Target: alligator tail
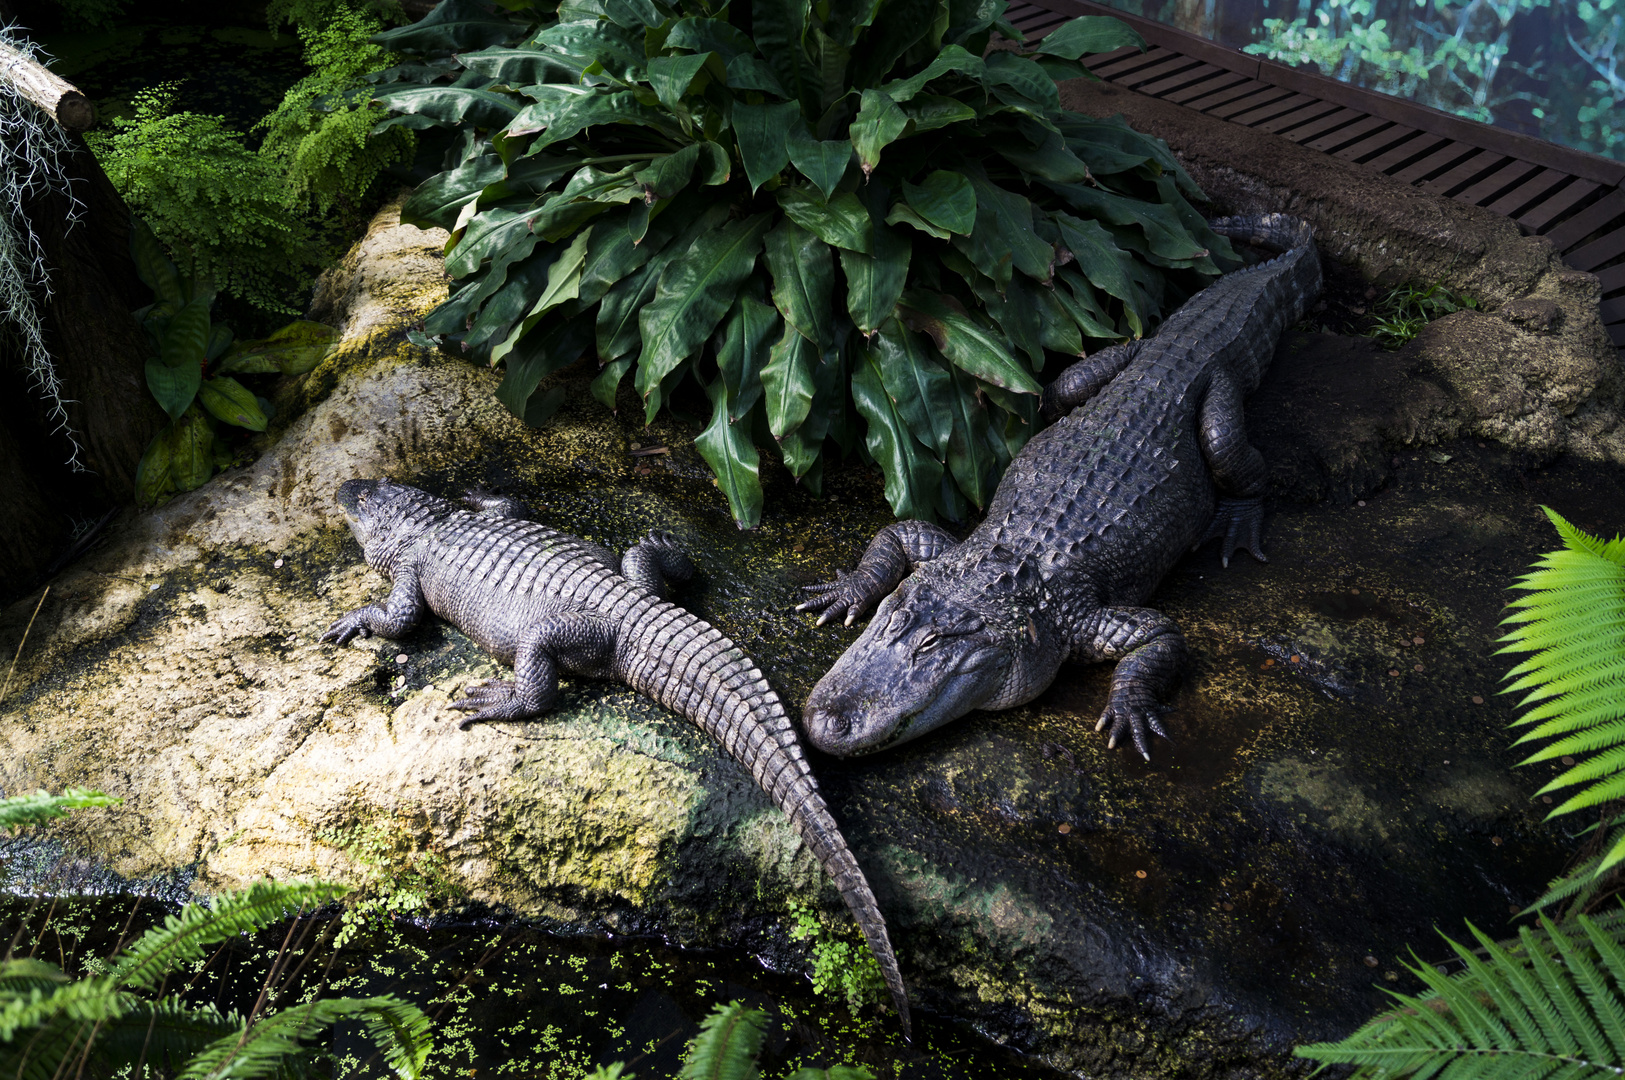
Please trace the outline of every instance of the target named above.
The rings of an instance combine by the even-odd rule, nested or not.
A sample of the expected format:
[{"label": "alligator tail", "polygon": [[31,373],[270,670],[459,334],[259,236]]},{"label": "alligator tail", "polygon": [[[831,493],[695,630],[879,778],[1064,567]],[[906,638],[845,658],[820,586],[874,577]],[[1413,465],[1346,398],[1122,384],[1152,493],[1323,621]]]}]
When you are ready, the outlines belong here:
[{"label": "alligator tail", "polygon": [[900,1017],[905,1036],[912,1035],[908,997],[879,907],[869,884],[821,796],[794,729],[779,698],[750,658],[721,632],[685,610],[668,603],[651,601],[647,610],[630,620],[621,648],[623,676],[632,687],[693,720],[750,771],[757,784],[789,818],[837,886],[879,965]]},{"label": "alligator tail", "polygon": [[1310,247],[1313,243],[1313,230],[1305,219],[1281,213],[1240,215],[1215,219],[1209,223],[1213,231],[1230,238],[1242,241],[1267,250],[1283,253],[1296,249]]}]

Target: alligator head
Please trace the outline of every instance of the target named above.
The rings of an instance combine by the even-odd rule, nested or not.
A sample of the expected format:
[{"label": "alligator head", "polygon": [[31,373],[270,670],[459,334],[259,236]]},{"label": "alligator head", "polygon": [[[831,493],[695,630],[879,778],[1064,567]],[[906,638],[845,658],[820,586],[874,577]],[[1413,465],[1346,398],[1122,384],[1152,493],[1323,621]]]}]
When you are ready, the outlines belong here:
[{"label": "alligator head", "polygon": [[368,565],[391,573],[395,557],[425,528],[456,509],[454,505],[413,487],[397,484],[387,476],[377,480],[353,479],[340,485],[336,498],[345,513],[352,531],[361,545]]},{"label": "alligator head", "polygon": [[813,689],[802,716],[810,742],[828,754],[846,756],[871,752],[909,740],[979,708],[1003,708],[1031,699],[1048,681],[1034,683],[1034,661],[1044,667],[1048,636],[1029,615],[1004,602],[966,603],[963,597],[948,598],[939,586],[915,574],[882,601],[868,627]]}]

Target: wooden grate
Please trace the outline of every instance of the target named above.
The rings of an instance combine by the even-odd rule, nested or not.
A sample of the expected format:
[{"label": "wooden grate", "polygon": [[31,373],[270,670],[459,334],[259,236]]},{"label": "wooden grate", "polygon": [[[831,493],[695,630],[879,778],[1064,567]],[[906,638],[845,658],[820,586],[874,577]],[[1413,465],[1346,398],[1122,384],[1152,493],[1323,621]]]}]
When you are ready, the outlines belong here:
[{"label": "wooden grate", "polygon": [[1602,316],[1614,343],[1625,351],[1625,164],[1447,114],[1406,101],[1248,55],[1201,37],[1085,0],[1017,0],[1005,16],[1032,41],[1077,15],[1111,15],[1131,24],[1148,41],[1148,51],[1126,49],[1084,58],[1090,69],[1106,81],[1245,126],[1271,132],[1315,150],[1375,168],[1404,183],[1508,216],[1527,232],[1547,236],[1570,267],[1598,275],[1603,287]]}]

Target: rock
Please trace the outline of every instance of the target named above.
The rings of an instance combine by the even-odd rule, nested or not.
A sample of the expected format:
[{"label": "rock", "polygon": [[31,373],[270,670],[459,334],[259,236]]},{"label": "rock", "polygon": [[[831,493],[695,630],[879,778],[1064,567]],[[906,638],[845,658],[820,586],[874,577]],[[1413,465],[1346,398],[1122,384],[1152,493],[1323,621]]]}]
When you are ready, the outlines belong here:
[{"label": "rock", "polygon": [[[813,766],[887,916],[914,999],[1089,1077],[1264,1077],[1294,1072],[1293,1042],[1342,1035],[1384,1003],[1363,958],[1438,953],[1434,925],[1460,935],[1463,916],[1495,931],[1555,873],[1567,845],[1528,803],[1548,772],[1512,770],[1508,702],[1493,696],[1506,662],[1491,657],[1507,583],[1556,539],[1534,505],[1545,500],[1595,530],[1625,495],[1614,474],[1565,461],[1534,474],[1518,456],[1468,440],[1430,457],[1385,449],[1423,395],[1420,355],[1382,354],[1311,334],[1285,343],[1251,412],[1283,493],[1267,523],[1268,566],[1242,558],[1223,571],[1211,547],[1179,564],[1152,600],[1184,626],[1194,658],[1150,767],[1093,733],[1111,670],[1072,666],[1039,701],[1004,713],[974,715],[888,754]],[[332,493],[343,479],[386,473],[447,494],[475,481],[528,498],[541,521],[623,548],[654,526],[675,530],[701,569],[677,597],[755,656],[793,711],[856,632],[791,613],[798,587],[850,565],[889,516],[877,474],[855,464],[828,471],[825,500],[814,500],[766,461],[767,508],[760,529],[740,534],[679,421],[641,427],[630,396],[613,416],[591,399],[582,368],[554,375],[567,401],[544,429],[527,429],[493,401],[498,374],[409,345],[403,332],[445,289],[427,237],[384,216],[322,293],[345,333],[337,353],[279,394],[281,425],[256,462],[118,525],[104,545],[55,580],[19,652],[38,594],[0,616],[0,655],[18,659],[0,714],[0,784],[7,792],[89,785],[123,797],[118,807],[74,814],[52,830],[74,854],[136,879],[193,867],[200,890],[232,887],[265,874],[368,881],[415,874],[470,900],[553,924],[663,933],[681,942],[782,946],[787,898],[813,901],[835,925],[850,925],[832,885],[747,775],[687,722],[618,685],[573,679],[554,713],[534,723],[457,729],[449,697],[496,667],[457,631],[434,621],[400,642],[316,643],[331,619],[385,591],[342,524]],[[1507,321],[1477,316],[1493,333],[1538,336]],[[669,447],[669,455],[630,459],[631,442]],[[1307,392],[1338,369],[1343,381]]]},{"label": "rock", "polygon": [[[1138,130],[1163,138],[1214,202],[1212,213],[1283,211],[1305,217],[1314,227],[1321,252],[1382,286],[1442,284],[1477,301],[1492,319],[1468,311],[1433,324],[1412,346],[1437,388],[1449,398],[1406,410],[1401,441],[1407,445],[1436,444],[1469,431],[1545,461],[1566,450],[1589,460],[1625,463],[1625,379],[1619,354],[1601,321],[1599,279],[1567,267],[1544,236],[1524,236],[1508,217],[1418,190],[1372,169],[1320,153],[1269,133],[1237,125],[1106,83],[1075,80],[1062,85],[1062,103],[1069,109],[1096,116],[1123,115]],[[1525,356],[1540,373],[1526,372]]]}]

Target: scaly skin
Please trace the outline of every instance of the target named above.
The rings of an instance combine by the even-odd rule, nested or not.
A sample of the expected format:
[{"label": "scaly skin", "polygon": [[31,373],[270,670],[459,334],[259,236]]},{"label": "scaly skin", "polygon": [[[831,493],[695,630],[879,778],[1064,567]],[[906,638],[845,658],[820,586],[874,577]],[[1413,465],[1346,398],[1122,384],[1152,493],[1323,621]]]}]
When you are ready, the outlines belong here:
[{"label": "scaly skin", "polygon": [[847,625],[879,602],[868,628],[815,687],[803,715],[807,734],[819,749],[841,756],[874,751],[919,735],[975,709],[1003,709],[1027,702],[1048,687],[1065,659],[1118,661],[1098,730],[1109,728],[1109,746],[1127,734],[1149,761],[1148,731],[1163,735],[1161,702],[1181,669],[1186,646],[1171,619],[1141,605],[1182,553],[1210,539],[1221,538],[1223,562],[1242,547],[1260,561],[1265,464],[1243,433],[1242,399],[1259,385],[1283,329],[1297,321],[1321,289],[1319,261],[1307,223],[1281,214],[1215,221],[1215,230],[1285,254],[1220,278],[1186,303],[1149,339],[1109,348],[1069,367],[1044,392],[1044,412],[1058,421],[1032,438],[1008,468],[981,523],[962,543],[937,526],[903,521],[880,531],[853,572],[822,586],[799,609],[820,612],[819,624],[843,614]]},{"label": "scaly skin", "polygon": [[341,645],[358,636],[401,637],[431,612],[455,625],[499,661],[515,666],[514,678],[473,685],[451,707],[471,713],[458,726],[493,720],[532,720],[556,703],[558,671],[621,681],[694,721],[740,762],[791,821],[838,887],[881,967],[907,1035],[911,1028],[907,994],[872,890],[824,803],[782,703],[750,658],[715,628],[662,598],[665,581],[689,578],[694,568],[669,534],[653,533],[618,559],[612,551],[524,519],[518,502],[476,491],[465,499],[471,510],[386,479],[347,481],[337,495],[370,564],[394,579],[387,601],[348,612],[322,636]]}]

